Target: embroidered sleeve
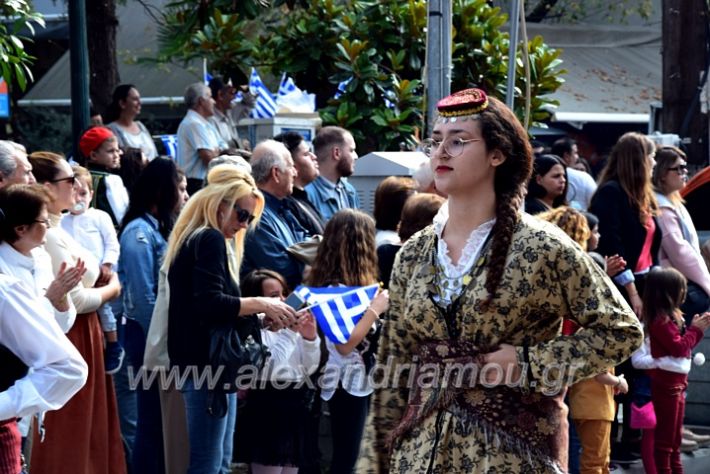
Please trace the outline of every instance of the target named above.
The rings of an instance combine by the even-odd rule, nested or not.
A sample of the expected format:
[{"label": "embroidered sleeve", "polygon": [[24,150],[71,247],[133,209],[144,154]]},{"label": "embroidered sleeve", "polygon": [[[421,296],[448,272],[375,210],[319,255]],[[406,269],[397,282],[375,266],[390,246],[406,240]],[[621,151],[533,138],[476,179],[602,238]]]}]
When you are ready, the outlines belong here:
[{"label": "embroidered sleeve", "polygon": [[377,362],[386,366],[382,374],[385,380],[380,380],[375,373],[375,382],[380,385],[374,391],[364,437],[361,447],[360,465],[357,472],[380,473],[388,472],[389,462],[389,447],[387,443],[387,436],[399,422],[405,410],[408,397],[406,385],[407,372],[397,372],[411,362],[411,341],[404,323],[405,319],[404,313],[407,283],[410,278],[416,253],[415,246],[409,245],[397,254],[390,283],[390,306],[384,322],[380,340]]},{"label": "embroidered sleeve", "polygon": [[[543,393],[577,381],[601,373],[627,359],[643,343],[643,335],[640,323],[621,295],[597,265],[579,248],[560,242],[557,251],[552,251],[545,265],[550,271],[548,277],[551,283],[547,284],[547,293],[550,300],[559,297],[561,305],[573,321],[581,327],[573,336],[558,335],[550,340],[531,345],[528,349],[529,373],[533,379],[528,381],[530,388]],[[526,355],[523,348],[517,348],[519,361],[525,360]]]}]

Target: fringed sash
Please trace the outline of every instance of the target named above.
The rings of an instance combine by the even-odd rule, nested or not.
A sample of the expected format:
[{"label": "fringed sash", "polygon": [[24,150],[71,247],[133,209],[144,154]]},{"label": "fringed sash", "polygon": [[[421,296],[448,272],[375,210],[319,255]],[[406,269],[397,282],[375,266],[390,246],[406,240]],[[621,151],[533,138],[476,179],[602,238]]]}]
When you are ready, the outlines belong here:
[{"label": "fringed sash", "polygon": [[[521,458],[530,461],[534,459],[547,465],[555,471],[566,464],[566,453],[561,452],[566,446],[566,430],[567,424],[562,407],[564,391],[556,396],[548,396],[503,384],[489,388],[481,384],[479,369],[485,365],[482,356],[485,352],[464,341],[436,340],[422,342],[418,351],[419,358],[409,395],[408,404],[403,417],[388,438],[390,448],[394,447],[398,439],[406,436],[432,414],[444,410],[454,415],[457,424],[455,430],[465,437],[475,431],[483,433],[487,444],[504,447],[505,451],[513,452]],[[521,383],[518,379],[511,383]]]}]

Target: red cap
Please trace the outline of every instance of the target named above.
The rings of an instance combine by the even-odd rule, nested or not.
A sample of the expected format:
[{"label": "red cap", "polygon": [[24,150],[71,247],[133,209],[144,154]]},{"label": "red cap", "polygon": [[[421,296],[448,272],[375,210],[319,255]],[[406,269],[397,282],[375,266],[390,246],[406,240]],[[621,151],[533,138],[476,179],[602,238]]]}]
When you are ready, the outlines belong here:
[{"label": "red cap", "polygon": [[476,114],[486,109],[488,105],[488,99],[486,94],[483,90],[475,88],[471,88],[454,93],[440,100],[437,104],[438,113],[442,117],[455,117]]},{"label": "red cap", "polygon": [[90,153],[95,150],[105,141],[110,138],[115,138],[115,136],[111,130],[105,127],[98,126],[91,128],[85,132],[79,141],[79,149],[86,158],[89,158]]}]

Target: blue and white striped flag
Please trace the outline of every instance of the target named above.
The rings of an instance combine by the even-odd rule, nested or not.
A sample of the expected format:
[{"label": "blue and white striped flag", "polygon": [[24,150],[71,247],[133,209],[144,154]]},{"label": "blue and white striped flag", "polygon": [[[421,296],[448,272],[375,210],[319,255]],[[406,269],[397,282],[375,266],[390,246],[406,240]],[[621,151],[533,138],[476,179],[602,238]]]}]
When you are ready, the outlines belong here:
[{"label": "blue and white striped flag", "polygon": [[298,90],[293,79],[287,76],[286,73],[283,73],[278,91],[278,96],[284,96],[294,91]]},{"label": "blue and white striped flag", "polygon": [[347,342],[353,330],[377,292],[379,285],[375,284],[367,287],[329,287],[323,288],[299,286],[295,291],[308,303],[309,307],[322,331],[333,343],[342,344]]},{"label": "blue and white striped flag", "polygon": [[166,154],[172,158],[172,159],[176,159],[177,153],[178,144],[177,135],[161,135],[160,138],[166,149]]},{"label": "blue and white striped flag", "polygon": [[206,86],[210,84],[208,83],[212,80],[213,76],[208,72],[207,65],[207,59],[203,57],[203,80]]},{"label": "blue and white striped flag", "polygon": [[337,90],[333,98],[335,99],[339,99],[346,91],[348,84],[352,81],[352,77],[349,78],[343,81],[338,84]]},{"label": "blue and white striped flag", "polygon": [[269,118],[275,115],[277,108],[276,103],[272,94],[262,81],[255,68],[252,68],[249,84],[252,94],[257,95],[255,106],[251,114],[252,118]]}]

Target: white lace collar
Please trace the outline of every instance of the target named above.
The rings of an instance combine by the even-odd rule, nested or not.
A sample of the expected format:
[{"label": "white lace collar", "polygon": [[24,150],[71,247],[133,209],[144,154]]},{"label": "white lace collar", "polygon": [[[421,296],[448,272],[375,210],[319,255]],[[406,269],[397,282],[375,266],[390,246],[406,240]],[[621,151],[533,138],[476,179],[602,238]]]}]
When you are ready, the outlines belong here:
[{"label": "white lace collar", "polygon": [[437,261],[443,273],[440,277],[441,293],[442,299],[448,302],[452,301],[460,292],[463,288],[463,277],[470,271],[477,259],[496,221],[494,218],[482,224],[472,231],[467,240],[458,262],[455,266],[449,254],[448,246],[442,236],[444,228],[449,219],[448,202],[445,202],[433,220],[433,229],[438,237],[437,248]]}]

